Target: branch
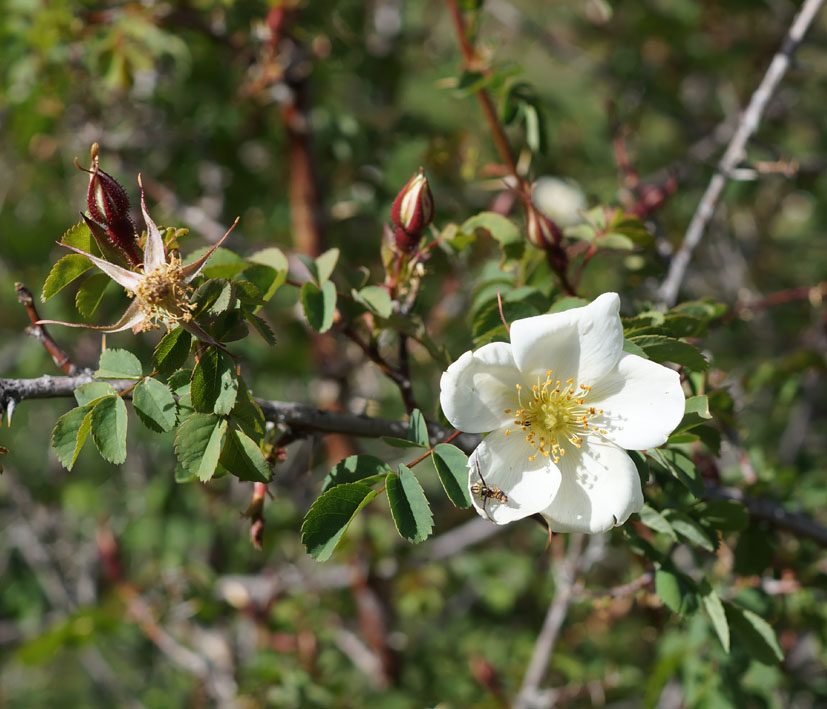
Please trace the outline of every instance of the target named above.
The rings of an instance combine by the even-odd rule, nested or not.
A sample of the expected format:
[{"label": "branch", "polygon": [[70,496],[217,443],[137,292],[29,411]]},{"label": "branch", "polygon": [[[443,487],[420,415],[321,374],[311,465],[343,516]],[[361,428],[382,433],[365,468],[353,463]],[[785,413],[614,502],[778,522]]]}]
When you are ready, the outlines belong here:
[{"label": "branch", "polygon": [[[409,423],[308,406],[303,404],[255,398],[266,419],[285,426],[291,430],[296,438],[309,434],[342,434],[356,437],[375,438],[386,436],[406,438]],[[746,496],[739,489],[708,487],[710,499],[732,499],[741,501],[754,517],[768,521],[777,527],[810,539],[823,546],[827,546],[827,528],[803,515],[787,512],[776,501]],[[76,388],[95,379],[91,370],[85,370],[76,376],[43,376],[32,379],[0,379],[0,416],[11,405],[26,399],[71,398]],[[463,433],[451,441],[465,452],[471,452],[481,441],[477,434]],[[427,426],[433,445],[452,437],[454,432],[430,421]],[[135,382],[128,380],[107,380],[118,391],[123,392],[134,386]]]},{"label": "branch", "polygon": [[785,37],[781,47],[775,55],[764,77],[752,96],[748,106],[742,115],[737,128],[691,220],[682,245],[671,261],[668,273],[659,290],[658,299],[670,306],[675,304],[680,287],[693,252],[701,240],[707,226],[713,215],[724,188],[734,169],[744,156],[747,143],[757,129],[769,101],[790,65],[793,55],[825,0],[806,0],[794,19]]},{"label": "branch", "polygon": [[69,375],[75,374],[77,369],[68,356],[57,344],[48,332],[44,325],[39,324],[40,317],[34,304],[34,298],[30,290],[23,283],[15,282],[15,289],[18,301],[23,305],[31,322],[31,326],[27,328],[27,332],[41,342],[57,366]]},{"label": "branch", "polygon": [[[266,419],[284,425],[298,434],[324,433],[336,433],[360,437],[375,438],[385,436],[406,438],[409,424],[405,421],[396,421],[308,406],[299,403],[257,399]],[[54,376],[46,375],[31,379],[10,379],[0,378],[0,414],[8,405],[28,399],[61,398],[72,398],[75,389],[81,385],[95,380],[92,371],[87,369],[74,376]],[[442,442],[454,432],[434,423],[428,423],[428,431],[433,443]],[[474,434],[462,434],[453,442],[464,450],[471,451],[479,443],[480,437]],[[134,386],[135,382],[126,380],[107,380],[117,391],[122,392]]]},{"label": "branch", "polygon": [[805,515],[789,512],[776,502],[768,499],[749,497],[736,488],[720,488],[707,486],[707,498],[714,499],[735,500],[741,502],[748,510],[752,517],[770,522],[773,526],[793,533],[798,537],[806,537],[816,542],[822,546],[827,546],[827,529]]},{"label": "branch", "polygon": [[546,674],[549,662],[572,599],[583,551],[584,535],[574,533],[571,537],[568,552],[556,576],[555,593],[537,640],[518,695],[514,703],[515,709],[533,709],[534,707],[549,706],[548,700],[540,690],[540,686]]},{"label": "branch", "polygon": [[[496,114],[492,101],[484,87],[476,91],[476,94],[496,147],[501,159],[508,170],[515,178],[518,186],[524,183],[520,176],[506,136]],[[461,11],[456,0],[446,0],[446,1],[462,52],[464,67],[468,69],[479,68],[476,54],[468,39]],[[489,75],[488,70],[482,66],[482,74]]]}]

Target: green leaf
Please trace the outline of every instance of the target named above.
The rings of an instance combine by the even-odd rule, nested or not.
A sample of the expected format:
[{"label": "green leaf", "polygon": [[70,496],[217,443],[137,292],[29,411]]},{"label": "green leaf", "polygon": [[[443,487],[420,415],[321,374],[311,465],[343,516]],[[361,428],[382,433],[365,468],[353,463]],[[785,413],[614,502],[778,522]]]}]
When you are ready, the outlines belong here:
[{"label": "green leaf", "polygon": [[231,417],[251,438],[261,438],[265,430],[265,419],[262,411],[251,395],[243,379],[244,378],[238,377],[238,392],[235,405],[230,413]]},{"label": "green leaf", "polygon": [[338,485],[354,482],[379,475],[383,477],[394,472],[384,461],[374,456],[363,454],[349,456],[342,460],[333,467],[323,481],[322,490],[324,492]]},{"label": "green leaf", "polygon": [[558,313],[572,309],[586,306],[591,302],[585,299],[577,297],[566,296],[557,299],[548,311],[550,313]]},{"label": "green leaf", "polygon": [[338,261],[340,253],[339,248],[333,248],[328,250],[316,258],[317,274],[317,281],[320,286],[328,281]]},{"label": "green leaf", "polygon": [[75,390],[74,395],[79,406],[84,406],[94,402],[106,396],[116,395],[117,391],[107,382],[96,382],[92,381],[82,385]]},{"label": "green leaf", "polygon": [[717,538],[709,534],[698,522],[687,515],[675,510],[665,510],[664,516],[672,527],[678,534],[691,543],[704,549],[710,552],[714,552],[717,546]]},{"label": "green leaf", "polygon": [[175,452],[182,467],[191,474],[195,475],[203,482],[208,481],[213,475],[219,460],[223,440],[227,427],[227,419],[212,414],[194,413],[185,419],[179,427],[175,439]]},{"label": "green leaf", "polygon": [[646,526],[655,531],[665,534],[674,541],[678,541],[676,533],[665,517],[659,512],[648,505],[644,505],[639,515],[641,520]]},{"label": "green leaf", "polygon": [[395,448],[408,449],[415,448],[419,449],[426,448],[429,446],[423,446],[416,442],[410,440],[387,436],[382,436],[381,440],[385,443]]},{"label": "green leaf", "polygon": [[255,252],[246,258],[250,262],[267,266],[276,271],[282,271],[286,273],[289,267],[288,260],[282,251],[275,247],[269,247]]},{"label": "green leaf", "polygon": [[41,296],[41,301],[46,302],[74,280],[93,267],[92,263],[83,255],[73,253],[62,257],[54,264],[44,284]]},{"label": "green leaf", "polygon": [[431,534],[433,527],[433,519],[428,501],[416,477],[405,465],[399,464],[399,475],[391,473],[386,477],[386,485],[388,498],[392,515],[398,531],[401,536],[411,543],[418,543],[423,541]]},{"label": "green leaf", "polygon": [[202,413],[228,414],[232,410],[237,394],[238,384],[234,366],[229,357],[215,347],[209,347],[202,354],[193,370],[191,385],[192,404],[195,410]]},{"label": "green leaf", "polygon": [[241,480],[253,482],[269,482],[271,475],[271,470],[265,458],[258,445],[242,431],[229,429],[220,457],[221,464],[232,474]]},{"label": "green leaf", "polygon": [[121,349],[106,349],[101,353],[98,370],[95,373],[95,377],[101,379],[140,379],[142,376],[142,367],[138,358],[133,354],[127,350]]},{"label": "green leaf", "polygon": [[339,249],[334,248],[325,252],[315,259],[301,254],[296,255],[305,266],[314,282],[318,286],[323,286],[329,279],[334,269],[340,254]]},{"label": "green leaf", "polygon": [[702,424],[707,420],[712,418],[709,408],[708,396],[704,395],[690,397],[686,400],[684,417],[678,426],[675,430],[677,432],[688,430]]},{"label": "green leaf", "polygon": [[388,292],[385,288],[378,286],[368,286],[358,291],[353,288],[351,292],[355,300],[361,303],[372,312],[383,318],[389,318],[393,311],[392,301]]},{"label": "green leaf", "polygon": [[146,426],[152,430],[159,432],[169,431],[175,426],[177,413],[176,402],[171,392],[167,386],[155,379],[147,377],[138,384],[133,393],[133,406],[139,417]]},{"label": "green leaf", "polygon": [[275,345],[277,340],[273,331],[269,324],[264,319],[245,309],[244,316],[253,327],[270,346]]},{"label": "green leaf", "polygon": [[94,243],[90,229],[84,221],[81,221],[65,232],[61,238],[61,243],[73,246],[89,253],[94,254],[93,247]]},{"label": "green leaf", "polygon": [[71,410],[59,418],[52,432],[51,439],[51,444],[55,451],[59,461],[67,470],[71,470],[88,436],[91,426],[91,406],[79,406]]},{"label": "green leaf", "polygon": [[729,628],[724,607],[719,597],[705,579],[699,587],[702,604],[725,651],[729,654],[730,646],[730,635]]},{"label": "green leaf", "polygon": [[684,366],[697,371],[703,371],[707,369],[709,364],[699,350],[690,344],[677,339],[658,335],[631,336],[629,340],[645,351],[649,359],[658,363],[671,362]]},{"label": "green leaf", "polygon": [[507,218],[494,212],[483,212],[466,220],[460,228],[461,232],[475,234],[479,231],[489,236],[499,243],[504,255],[508,259],[519,259],[523,254],[525,241],[519,228]]},{"label": "green leaf", "polygon": [[427,425],[423,415],[419,409],[414,409],[410,415],[408,424],[408,439],[422,447],[426,448],[430,447]]},{"label": "green leaf", "polygon": [[696,508],[698,516],[705,522],[717,529],[725,532],[736,531],[743,531],[749,525],[749,512],[743,504],[734,500],[715,500],[701,503]]},{"label": "green leaf", "polygon": [[[241,257],[231,250],[220,247],[215,250],[200,273],[209,279],[221,278],[219,279],[231,279],[246,269],[248,265]],[[202,256],[211,247],[203,247],[189,254],[186,259],[187,264],[192,263]]]},{"label": "green leaf", "polygon": [[311,328],[320,333],[327,331],[332,325],[336,308],[337,297],[336,288],[332,282],[326,281],[320,290],[313,282],[307,282],[302,285],[301,292],[301,300],[306,319]]},{"label": "green leaf", "polygon": [[252,264],[245,270],[245,278],[254,283],[260,292],[263,301],[269,301],[280,286],[285,282],[288,271],[288,260],[279,248],[271,247],[254,253],[246,259]]},{"label": "green leaf", "polygon": [[658,596],[670,610],[677,614],[688,615],[698,608],[698,600],[695,585],[691,578],[680,572],[669,570],[665,568],[661,568],[656,571],[655,578],[655,588]]},{"label": "green leaf", "polygon": [[126,460],[127,408],[121,396],[110,396],[102,399],[93,407],[91,414],[91,434],[97,448],[103,458],[112,464],[121,464]]},{"label": "green leaf", "polygon": [[643,349],[633,342],[625,338],[623,346],[623,351],[627,353],[635,355],[643,358],[644,359],[649,359],[649,357]]},{"label": "green leaf", "polygon": [[695,465],[688,457],[678,451],[653,449],[648,452],[650,457],[671,473],[685,485],[695,497],[701,498],[705,495],[706,487]]},{"label": "green leaf", "polygon": [[218,315],[228,310],[235,303],[233,283],[224,279],[212,279],[206,281],[197,289],[192,298],[192,302],[196,304],[196,308],[192,316],[197,318],[204,314]]},{"label": "green leaf", "polygon": [[470,507],[472,502],[468,488],[468,457],[462,450],[450,444],[441,443],[434,448],[432,459],[441,483],[448,497],[456,507],[463,509]]},{"label": "green leaf", "polygon": [[635,465],[641,481],[641,486],[644,486],[648,483],[650,475],[650,471],[648,462],[644,454],[639,451],[628,451],[629,456],[631,457]]},{"label": "green leaf", "polygon": [[770,665],[779,663],[785,658],[772,627],[764,620],[753,612],[726,602],[725,608],[730,627],[735,634],[743,648],[750,656],[762,663]]},{"label": "green leaf", "polygon": [[153,366],[162,375],[168,377],[183,365],[189,356],[191,345],[192,335],[181,327],[177,327],[162,337],[155,349],[153,355]]},{"label": "green leaf", "polygon": [[75,295],[75,301],[76,307],[83,318],[90,318],[94,313],[101,301],[105,290],[112,281],[105,273],[90,275],[81,285]]},{"label": "green leaf", "polygon": [[[503,324],[498,302],[494,300],[481,307],[474,317],[472,324],[472,339],[476,346],[484,344],[499,336],[503,339],[507,339],[507,332]],[[539,310],[530,302],[519,301],[515,302],[503,301],[502,313],[507,323],[541,314]]]},{"label": "green leaf", "polygon": [[378,492],[359,482],[337,485],[328,490],[314,502],[304,519],[301,531],[301,539],[309,554],[318,561],[324,561],[328,559],[353,520],[360,510],[376,497]]}]

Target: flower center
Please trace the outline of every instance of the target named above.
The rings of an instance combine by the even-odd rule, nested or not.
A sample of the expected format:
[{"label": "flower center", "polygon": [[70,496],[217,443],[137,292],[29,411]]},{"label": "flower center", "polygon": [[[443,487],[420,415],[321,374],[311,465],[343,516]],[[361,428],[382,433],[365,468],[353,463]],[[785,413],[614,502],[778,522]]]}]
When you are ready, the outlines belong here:
[{"label": "flower center", "polygon": [[143,329],[159,328],[158,319],[168,325],[191,320],[194,307],[189,301],[193,288],[185,283],[181,259],[173,255],[167,263],[145,274],[140,280],[134,294],[145,317]]},{"label": "flower center", "polygon": [[[544,380],[532,386],[530,393],[526,393],[521,385],[517,384],[518,408],[513,412],[509,409],[504,412],[515,416],[515,423],[525,434],[525,439],[533,450],[528,460],[534,461],[538,453],[558,463],[565,454],[567,444],[580,449],[584,436],[595,433],[606,434],[604,430],[592,422],[595,417],[602,416],[604,411],[586,404],[591,387],[582,384],[576,385],[572,378],[564,382],[552,378],[552,370],[548,369]],[[512,431],[508,428],[505,435],[510,435]]]}]

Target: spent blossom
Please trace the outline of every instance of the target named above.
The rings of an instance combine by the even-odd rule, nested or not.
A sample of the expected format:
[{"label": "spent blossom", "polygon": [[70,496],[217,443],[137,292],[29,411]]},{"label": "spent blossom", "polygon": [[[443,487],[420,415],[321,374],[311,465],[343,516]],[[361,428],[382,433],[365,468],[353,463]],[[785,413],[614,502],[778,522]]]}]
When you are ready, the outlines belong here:
[{"label": "spent blossom", "polygon": [[448,368],[441,378],[441,404],[446,417],[457,429],[474,433],[490,432],[469,457],[469,488],[478,513],[501,525],[539,512],[548,521],[551,531],[598,533],[623,523],[644,504],[638,471],[627,451],[661,446],[683,417],[685,401],[678,373],[664,366],[623,351],[623,332],[619,314],[619,296],[608,292],[584,307],[517,320],[510,325],[510,343],[496,342],[465,353]]},{"label": "spent blossom", "polygon": [[223,243],[238,221],[204,254],[192,263],[184,265],[176,252],[167,253],[160,230],[150,216],[147,209],[140,175],[138,181],[141,188],[141,208],[147,231],[142,263],[132,271],[103,258],[97,257],[69,244],[60,244],[84,256],[126,290],[133,300],[118,322],[110,326],[100,326],[41,319],[40,324],[59,324],[74,327],[82,327],[110,333],[122,331],[131,328],[135,332],[157,328],[162,324],[171,328],[179,325],[200,339],[210,344],[218,344],[192,318],[193,305],[189,302],[192,291],[191,281],[198,275],[214,251]]}]

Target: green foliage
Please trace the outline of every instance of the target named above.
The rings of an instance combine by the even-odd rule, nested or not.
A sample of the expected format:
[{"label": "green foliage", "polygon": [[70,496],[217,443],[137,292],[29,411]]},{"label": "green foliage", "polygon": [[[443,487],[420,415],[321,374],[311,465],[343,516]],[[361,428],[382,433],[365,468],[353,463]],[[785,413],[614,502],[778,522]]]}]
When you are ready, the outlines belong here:
[{"label": "green foliage", "polygon": [[202,413],[226,414],[231,411],[235,403],[238,387],[238,382],[233,364],[229,357],[215,347],[209,347],[201,354],[192,372],[191,387],[192,404],[195,410]]},{"label": "green foliage", "polygon": [[126,460],[127,452],[126,444],[127,422],[127,410],[123,399],[118,395],[103,397],[91,410],[91,434],[97,448],[102,457],[109,462],[116,464],[122,463]]},{"label": "green foliage", "polygon": [[468,459],[466,454],[455,446],[445,443],[436,445],[432,455],[432,459],[440,481],[449,499],[458,508],[465,509],[471,507],[471,499],[468,487]]},{"label": "green foliage", "polygon": [[167,386],[157,380],[147,376],[139,382],[133,393],[133,406],[141,421],[150,429],[159,432],[170,431],[175,425],[177,417],[177,409],[175,399]]},{"label": "green foliage", "polygon": [[153,364],[155,368],[161,375],[169,377],[175,371],[181,368],[189,356],[192,338],[191,334],[181,327],[177,327],[165,334],[156,347],[153,356]]},{"label": "green foliage", "polygon": [[[633,520],[588,545],[542,690],[574,706],[600,694],[607,705],[714,707],[823,705],[827,692],[819,670],[827,644],[822,547],[788,520],[824,525],[825,390],[822,318],[827,253],[820,244],[827,184],[811,158],[826,151],[819,73],[823,27],[813,25],[738,168],[743,179],[730,181],[681,286],[685,301],[665,310],[656,293],[724,146],[717,130],[729,109],[714,96],[749,98],[791,20],[791,9],[763,3],[510,3],[507,33],[499,10],[477,0],[460,2],[474,61],[465,70],[448,12],[414,3],[303,3],[298,10],[210,0],[190,6],[108,3],[103,11],[62,3],[12,2],[0,24],[0,114],[4,116],[0,219],[3,283],[43,284],[41,316],[93,323],[113,323],[127,297],[84,258],[54,243],[83,207],[89,176],[70,167],[75,157],[88,166],[83,140],[99,140],[102,166],[125,186],[143,249],[135,174],[143,172],[148,208],[162,225],[168,249],[199,257],[238,214],[239,226],[193,281],[191,334],[173,320],[170,331],[100,334],[49,326],[47,330],[78,368],[107,378],[77,388],[74,408],[43,400],[18,403],[11,428],[1,427],[0,517],[2,521],[3,701],[11,707],[237,704],[321,707],[483,706],[514,703],[571,539],[526,520],[502,528],[471,518],[467,452],[447,443],[428,449],[440,423],[439,376],[460,352],[509,338],[506,321],[583,306],[601,291],[621,293],[626,351],[679,370],[687,396],[684,418],[663,446],[632,453],[647,504]],[[525,243],[524,206],[474,94],[487,90],[526,183],[553,173],[583,191],[589,207],[560,218],[566,200],[556,195],[550,207],[563,230],[570,289],[545,253]],[[437,212],[416,253],[397,259],[384,228],[394,196],[420,164],[430,180]],[[410,380],[417,405],[405,439],[350,438],[295,422],[317,406],[400,422],[411,405],[383,373],[388,366]],[[60,373],[41,344],[21,334],[28,322],[10,287],[0,294],[4,376],[31,379]],[[79,222],[60,241],[129,267],[102,229]],[[269,483],[259,510],[250,501],[254,481]],[[261,522],[264,548],[255,551],[246,533]],[[299,405],[266,407],[268,422],[252,395]],[[167,661],[163,637],[191,664]],[[646,214],[673,176],[675,192]],[[387,491],[392,514],[379,505],[358,513]],[[370,357],[347,339],[350,331],[370,346]],[[399,542],[421,540],[434,531],[438,538],[416,549]],[[49,428],[57,463],[40,439]],[[143,425],[127,430],[130,405]]]},{"label": "green foliage", "polygon": [[372,455],[362,454],[347,457],[335,465],[328,474],[322,484],[322,493],[335,486],[356,481],[364,481],[368,486],[380,481],[384,481],[385,477],[393,472],[387,463]]},{"label": "green foliage", "polygon": [[82,317],[88,319],[92,317],[97,309],[101,302],[105,291],[112,281],[106,274],[94,274],[84,280],[77,292],[75,298],[76,307]]},{"label": "green foliage", "polygon": [[52,268],[44,284],[41,296],[43,302],[47,301],[76,279],[93,267],[92,263],[85,256],[78,254],[69,254],[58,260]]},{"label": "green foliage", "polygon": [[428,501],[418,481],[409,468],[400,464],[398,470],[398,474],[389,473],[386,478],[386,485],[388,498],[392,515],[398,531],[401,536],[411,543],[420,543],[429,537],[433,529],[433,518]]},{"label": "green foliage", "polygon": [[329,489],[315,501],[306,516],[301,530],[302,542],[310,555],[318,561],[324,561],[328,559],[355,517],[378,493],[360,481],[337,485]]},{"label": "green foliage", "polygon": [[95,376],[100,379],[140,379],[142,375],[142,367],[140,362],[136,356],[127,350],[121,349],[106,349],[101,353],[98,370],[95,372]]},{"label": "green foliage", "polygon": [[209,480],[214,474],[222,448],[223,439],[227,429],[227,419],[213,414],[199,413],[193,413],[183,420],[179,427],[175,437],[175,452],[182,468],[203,482]]},{"label": "green foliage", "polygon": [[270,478],[270,468],[259,447],[241,430],[228,429],[226,433],[226,439],[219,460],[226,470],[241,480],[256,482],[268,482]]},{"label": "green foliage", "polygon": [[336,289],[333,283],[326,280],[320,289],[315,283],[307,282],[301,286],[301,300],[305,316],[310,327],[320,333],[326,332],[332,325],[336,307],[337,297]]}]

